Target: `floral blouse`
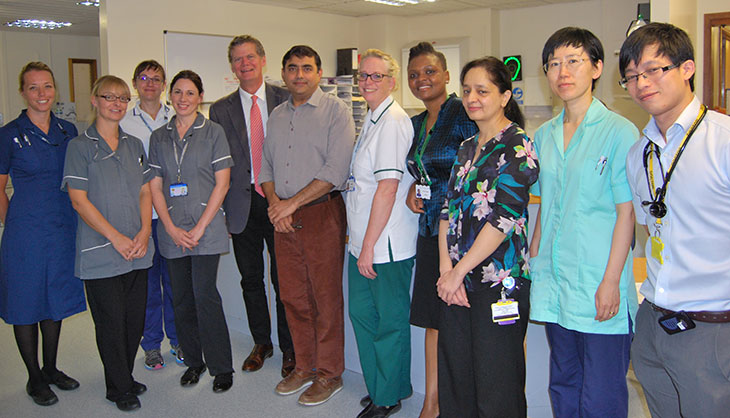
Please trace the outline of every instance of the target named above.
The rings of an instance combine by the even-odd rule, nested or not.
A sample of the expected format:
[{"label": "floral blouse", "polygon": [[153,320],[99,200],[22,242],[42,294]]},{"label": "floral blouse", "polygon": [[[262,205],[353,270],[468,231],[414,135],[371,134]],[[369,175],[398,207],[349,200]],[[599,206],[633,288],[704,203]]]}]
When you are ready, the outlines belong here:
[{"label": "floral blouse", "polygon": [[478,147],[478,134],[461,143],[449,180],[446,199],[441,214],[441,219],[449,222],[447,237],[449,255],[454,265],[466,254],[487,222],[508,236],[495,251],[468,274],[464,281],[467,292],[499,285],[504,278],[511,276],[519,283],[518,277],[529,281],[527,226],[529,195],[530,186],[537,181],[539,171],[538,162],[533,142],[520,127],[512,123],[484,145],[477,161],[472,163]]}]

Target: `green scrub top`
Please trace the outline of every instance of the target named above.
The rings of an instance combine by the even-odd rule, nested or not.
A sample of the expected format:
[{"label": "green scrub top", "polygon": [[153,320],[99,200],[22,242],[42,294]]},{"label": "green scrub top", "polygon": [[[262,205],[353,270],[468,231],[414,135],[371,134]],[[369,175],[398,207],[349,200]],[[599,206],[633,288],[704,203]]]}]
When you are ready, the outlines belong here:
[{"label": "green scrub top", "polygon": [[630,121],[609,110],[594,97],[587,113],[564,152],[563,129],[564,111],[538,129],[534,138],[541,167],[539,179],[532,189],[532,193],[541,197],[541,234],[539,254],[530,260],[532,283],[530,303],[532,320],[555,323],[574,331],[602,334],[628,334],[629,314],[633,321],[638,305],[632,269],[632,256],[630,252],[621,274],[620,285],[621,300],[618,315],[604,322],[596,322],[595,293],[603,277],[610,253],[613,231],[617,217],[616,204],[632,201],[632,197],[625,170],[626,157],[630,148],[638,139],[638,130]]}]

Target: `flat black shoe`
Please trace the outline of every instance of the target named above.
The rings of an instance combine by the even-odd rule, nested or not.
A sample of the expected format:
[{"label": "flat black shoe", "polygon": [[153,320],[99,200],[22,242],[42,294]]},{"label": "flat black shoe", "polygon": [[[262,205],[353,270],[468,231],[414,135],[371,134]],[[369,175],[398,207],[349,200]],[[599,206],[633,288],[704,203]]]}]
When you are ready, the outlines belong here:
[{"label": "flat black shoe", "polygon": [[125,412],[135,410],[140,408],[141,404],[137,396],[132,394],[129,394],[119,400],[115,401],[116,405],[118,409]]},{"label": "flat black shoe", "polygon": [[217,393],[224,392],[228,390],[232,387],[232,373],[230,372],[215,376],[213,384],[213,391]]},{"label": "flat black shoe", "polygon": [[185,371],[180,380],[181,386],[190,386],[194,385],[198,383],[200,377],[207,369],[206,365],[203,365],[199,367],[190,367]]},{"label": "flat black shoe", "polygon": [[380,406],[373,404],[367,408],[370,408],[363,411],[359,418],[385,418],[397,412],[401,409],[401,403],[400,400],[397,404],[390,406]]},{"label": "flat black shoe", "polygon": [[128,392],[134,395],[138,396],[146,392],[147,390],[147,386],[134,380],[131,390]]},{"label": "flat black shoe", "polygon": [[367,395],[362,398],[361,398],[360,402],[359,402],[362,407],[366,407],[372,402],[371,399],[370,395]]},{"label": "flat black shoe", "polygon": [[[372,410],[373,404],[371,400],[370,402],[370,397],[368,396],[367,395],[368,401],[369,402],[365,405],[363,410],[358,414],[356,418],[361,418],[367,414],[367,412],[368,414],[371,408]],[[361,405],[362,403],[365,398],[364,397],[361,401]]]},{"label": "flat black shoe", "polygon": [[27,394],[31,397],[36,404],[43,406],[49,406],[54,404],[58,402],[58,399],[56,395],[50,388],[47,383],[41,386],[33,388],[29,381],[26,386],[26,390]]},{"label": "flat black shoe", "polygon": [[80,385],[78,381],[70,377],[61,371],[57,370],[54,372],[49,374],[44,371],[42,372],[45,379],[47,383],[55,385],[58,389],[66,391],[71,390],[77,389]]}]

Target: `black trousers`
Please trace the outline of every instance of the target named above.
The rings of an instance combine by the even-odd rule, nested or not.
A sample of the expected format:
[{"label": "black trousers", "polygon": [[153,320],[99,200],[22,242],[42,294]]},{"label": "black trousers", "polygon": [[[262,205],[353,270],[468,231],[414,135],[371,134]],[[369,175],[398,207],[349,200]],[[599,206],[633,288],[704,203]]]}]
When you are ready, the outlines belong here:
[{"label": "black trousers", "polygon": [[206,363],[212,376],[233,372],[230,338],[220,296],[217,287],[217,272],[220,255],[215,255],[197,255],[166,260],[171,280],[175,323],[179,342],[183,351],[185,364],[189,367],[199,367]]},{"label": "black trousers", "polygon": [[263,250],[265,241],[271,262],[270,269],[270,276],[276,294],[277,328],[281,351],[293,350],[293,345],[286,318],[285,309],[279,295],[279,286],[274,247],[274,229],[269,220],[267,212],[268,204],[265,198],[256,193],[254,187],[250,187],[252,191],[250,213],[245,229],[239,234],[232,234],[233,247],[237,266],[242,277],[241,284],[249,327],[255,344],[271,344],[271,323],[265,288],[264,265]]},{"label": "black trousers", "polygon": [[88,280],[84,281],[88,301],[95,327],[97,345],[104,368],[107,400],[115,401],[120,400],[132,387],[134,380],[132,375],[136,353],[143,333],[146,305],[147,283],[147,269],[141,269],[110,278]]},{"label": "black trousers", "polygon": [[455,306],[443,306],[439,326],[438,357],[438,380],[440,415],[445,418],[526,417],[524,340],[529,317],[529,301],[530,281],[519,279],[521,287],[515,299],[519,304],[520,319],[513,325],[499,325],[492,322],[491,304],[500,298],[501,285],[474,292],[467,292],[470,308]]}]

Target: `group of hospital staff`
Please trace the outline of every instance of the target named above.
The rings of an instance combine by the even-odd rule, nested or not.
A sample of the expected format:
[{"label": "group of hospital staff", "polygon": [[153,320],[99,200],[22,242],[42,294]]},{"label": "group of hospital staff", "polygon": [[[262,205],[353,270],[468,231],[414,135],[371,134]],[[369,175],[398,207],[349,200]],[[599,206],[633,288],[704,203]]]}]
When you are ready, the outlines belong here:
[{"label": "group of hospital staff", "polygon": [[[635,222],[654,225],[647,247],[651,287],[669,258],[663,247],[672,239],[661,230],[675,227],[667,185],[690,138],[704,118],[730,132],[730,118],[701,108],[692,92],[693,52],[686,33],[670,24],[651,24],[632,32],[620,50],[621,85],[653,117],[642,134],[652,142],[653,127],[665,141],[654,149],[631,122],[611,110],[592,93],[605,68],[602,42],[589,30],[566,26],[548,37],[542,52],[543,70],[553,94],[562,101],[563,110],[528,138],[524,117],[512,94],[511,74],[499,58],[485,57],[470,61],[460,70],[461,96],[446,93],[450,75],[444,55],[426,41],[411,47],[406,67],[408,86],[427,110],[410,118],[391,95],[398,87],[400,66],[391,55],[373,48],[362,54],[355,77],[368,109],[358,140],[345,146],[353,157],[320,194],[286,215],[280,190],[284,167],[304,157],[280,152],[305,108],[319,119],[328,102],[320,97],[321,64],[316,51],[295,45],[282,59],[282,77],[291,96],[269,112],[265,142],[245,144],[261,154],[241,162],[228,131],[199,112],[204,92],[202,79],[193,71],[182,70],[169,81],[169,107],[159,100],[167,82],[163,66],[152,60],[139,63],[132,80],[139,96],[159,105],[143,113],[139,105],[127,111],[131,96],[127,82],[110,74],[97,79],[91,92],[95,121],[82,133],[52,113],[57,88],[51,69],[41,62],[28,62],[19,75],[20,93],[28,105],[19,117],[0,129],[0,188],[12,177],[15,195],[0,194],[0,218],[5,226],[0,254],[0,317],[13,326],[19,351],[30,375],[25,390],[39,406],[59,402],[50,386],[73,391],[80,383],[57,368],[56,357],[62,319],[85,310],[84,289],[92,315],[106,382],[106,398],[126,412],[141,407],[139,396],[148,389],[132,376],[137,349],[150,319],[148,272],[156,256],[169,280],[166,303],[174,309],[174,319],[165,327],[177,360],[187,366],[179,384],[193,386],[206,370],[213,376],[213,391],[226,392],[233,384],[231,343],[216,280],[220,255],[229,251],[229,231],[223,202],[236,186],[231,167],[253,167],[249,194],[259,194],[275,232],[282,293],[293,344],[276,392],[284,396],[307,388],[298,401],[306,406],[324,403],[343,387],[338,371],[330,376],[319,363],[304,367],[305,339],[325,338],[293,327],[301,318],[285,292],[292,291],[282,271],[286,240],[309,232],[305,213],[343,197],[349,233],[347,264],[349,310],[367,390],[358,418],[386,417],[395,414],[412,391],[410,376],[410,325],[425,328],[426,391],[420,417],[526,417],[524,339],[529,319],[545,323],[550,350],[550,397],[555,417],[627,417],[628,409],[627,371],[639,337],[675,318],[675,328],[714,326],[716,335],[729,334],[722,310],[666,305],[651,292],[641,308],[664,314],[658,323],[641,324],[631,266]],[[633,362],[653,416],[719,416],[728,406],[730,380],[708,376],[713,395],[702,396],[702,386],[642,351],[642,365]],[[670,143],[668,129],[690,107],[701,111],[676,153],[658,150]],[[247,35],[233,40],[228,55],[242,45],[251,45],[253,58],[266,59],[259,41]],[[158,338],[144,347],[149,370],[163,367]],[[530,193],[541,198],[531,242],[527,230]],[[271,353],[255,349],[242,369],[255,371]],[[718,194],[730,190],[730,178],[716,178]],[[676,392],[668,393],[657,382],[668,378]],[[255,96],[248,95],[251,112],[259,112]],[[725,173],[730,171],[727,157],[717,156]],[[39,329],[42,337],[42,368],[38,359]],[[644,170],[630,171],[634,155]],[[694,367],[707,376],[715,366]],[[692,337],[690,329],[669,343]],[[144,117],[161,121],[153,130]]]}]

